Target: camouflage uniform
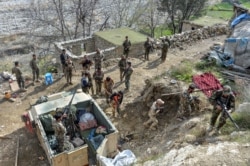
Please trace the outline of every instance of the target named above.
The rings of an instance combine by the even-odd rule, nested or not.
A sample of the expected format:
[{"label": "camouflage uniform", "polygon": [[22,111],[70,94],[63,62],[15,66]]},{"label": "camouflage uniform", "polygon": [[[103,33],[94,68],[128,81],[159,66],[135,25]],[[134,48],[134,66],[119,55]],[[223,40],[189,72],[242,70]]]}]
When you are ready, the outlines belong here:
[{"label": "camouflage uniform", "polygon": [[163,41],[162,46],[162,53],[161,58],[162,62],[165,62],[166,59],[169,46],[167,42],[163,40],[162,43]]},{"label": "camouflage uniform", "polygon": [[109,98],[111,95],[113,91],[114,82],[110,77],[107,77],[111,79],[107,80],[108,79],[104,80],[104,85],[106,100],[106,102],[109,103]]},{"label": "camouflage uniform", "polygon": [[35,77],[37,82],[39,78],[39,69],[37,65],[36,58],[33,54],[33,58],[30,62],[30,66],[32,70],[33,78],[33,82],[35,81]]},{"label": "camouflage uniform", "polygon": [[158,100],[154,102],[151,107],[148,113],[149,118],[150,119],[143,124],[143,125],[147,127],[151,124],[150,128],[151,130],[155,130],[157,125],[158,125],[158,121],[156,117],[157,113],[158,114],[160,110],[160,105],[164,104],[164,102],[162,100],[158,99],[156,99]]},{"label": "camouflage uniform", "polygon": [[58,143],[58,151],[59,153],[64,151],[64,141],[66,133],[66,129],[63,125],[61,121],[59,121],[53,120],[52,124],[53,130],[54,128],[56,138]]},{"label": "camouflage uniform", "polygon": [[25,85],[23,75],[22,77],[22,73],[19,67],[18,66],[14,66],[16,67],[12,68],[12,74],[15,74],[19,88],[21,89],[25,89]]},{"label": "camouflage uniform", "polygon": [[88,75],[89,87],[90,90],[91,88],[91,94],[94,95],[94,91],[93,80],[91,74],[88,72],[87,71]]},{"label": "camouflage uniform", "polygon": [[149,42],[149,38],[147,38],[147,42],[146,40],[144,44],[145,51],[145,55],[144,56],[145,60],[149,60],[149,55],[152,45],[150,41]]},{"label": "camouflage uniform", "polygon": [[69,58],[66,62],[65,74],[67,82],[67,84],[72,84],[72,73],[74,66],[73,62],[72,62]]},{"label": "camouflage uniform", "polygon": [[63,71],[64,75],[65,74],[66,60],[67,60],[69,56],[66,54],[66,50],[63,49],[61,54],[60,55],[60,59]]},{"label": "camouflage uniform", "polygon": [[93,57],[95,64],[95,70],[99,69],[98,68],[98,67],[102,68],[102,61],[104,57],[103,53],[101,53],[98,49],[96,53]]},{"label": "camouflage uniform", "polygon": [[133,68],[131,66],[131,62],[130,64],[126,69],[123,76],[125,76],[125,84],[126,90],[129,90],[130,88],[130,79],[133,72]]},{"label": "camouflage uniform", "polygon": [[120,81],[124,80],[123,79],[123,75],[126,69],[127,60],[126,60],[124,56],[122,56],[122,57],[118,64],[120,71]]},{"label": "camouflage uniform", "polygon": [[102,85],[104,76],[103,70],[102,72],[100,68],[94,72],[93,77],[95,79],[96,89],[96,95],[102,94],[101,93],[102,89]]},{"label": "camouflage uniform", "polygon": [[123,43],[124,52],[123,53],[126,57],[127,60],[128,56],[130,50],[131,44],[130,39],[129,41],[127,35],[126,38],[124,42]]},{"label": "camouflage uniform", "polygon": [[[226,93],[222,90],[217,90],[219,91],[215,91],[209,99],[210,103],[212,104],[214,108],[213,107],[212,115],[210,121],[210,127],[214,127],[214,126],[219,115],[221,114],[220,119],[219,117],[219,122],[216,129],[218,131],[226,122],[227,116],[225,112],[221,110],[218,110],[217,107],[219,105],[218,103],[220,102],[226,105],[227,109],[230,110],[235,108],[235,98],[234,94],[230,91],[225,97],[224,93]],[[212,128],[211,129],[212,131]]]}]

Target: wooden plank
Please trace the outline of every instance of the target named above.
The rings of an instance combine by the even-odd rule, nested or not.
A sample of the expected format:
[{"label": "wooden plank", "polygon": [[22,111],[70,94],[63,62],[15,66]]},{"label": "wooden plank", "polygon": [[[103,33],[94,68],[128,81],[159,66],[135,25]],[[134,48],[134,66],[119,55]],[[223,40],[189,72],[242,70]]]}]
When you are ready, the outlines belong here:
[{"label": "wooden plank", "polygon": [[15,92],[19,90],[20,89],[18,85],[17,81],[13,81],[10,83],[9,84],[12,92]]},{"label": "wooden plank", "polygon": [[68,162],[69,164],[66,152],[63,153],[61,153],[57,155],[52,158],[52,166],[69,166]]},{"label": "wooden plank", "polygon": [[101,156],[107,156],[107,143],[108,139],[106,137],[102,142],[100,146],[99,146],[97,150],[97,154]]},{"label": "wooden plank", "polygon": [[88,147],[89,146],[85,145],[84,146],[80,148],[73,151],[69,152],[67,156],[68,156],[68,166],[83,166],[88,165]]},{"label": "wooden plank", "polygon": [[106,148],[107,152],[107,156],[104,157],[114,157],[115,153],[117,152],[118,138],[118,133],[117,131],[108,135],[106,135],[107,140],[108,138],[107,145],[107,150]]}]

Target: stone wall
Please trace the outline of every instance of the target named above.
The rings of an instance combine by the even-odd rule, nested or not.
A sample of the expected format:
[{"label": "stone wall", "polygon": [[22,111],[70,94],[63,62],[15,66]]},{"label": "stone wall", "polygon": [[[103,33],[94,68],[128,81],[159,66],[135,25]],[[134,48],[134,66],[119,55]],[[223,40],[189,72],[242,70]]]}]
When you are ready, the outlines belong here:
[{"label": "stone wall", "polygon": [[225,25],[215,25],[217,26],[205,27],[200,29],[184,32],[180,34],[176,34],[171,36],[169,36],[169,38],[171,41],[171,48],[180,47],[181,47],[184,45],[189,45],[198,41],[212,37],[223,35],[229,35],[230,33],[230,29]]},{"label": "stone wall", "polygon": [[[86,55],[91,58],[95,53],[96,48],[98,48],[104,53],[105,57],[105,59],[115,58],[119,58],[123,53],[123,47],[122,45],[116,46],[113,44],[98,36],[95,35],[92,37],[82,39],[78,39],[64,42],[56,43],[55,42],[55,47],[58,52],[58,54],[60,54],[62,49],[66,49],[66,53],[71,57],[74,59],[78,59],[83,57],[84,55],[79,51],[83,49],[83,45],[85,45],[85,47]],[[182,34],[176,34],[168,37],[171,41],[171,48],[175,48],[177,47],[181,48],[185,45],[189,45],[198,41],[212,37],[223,35],[227,35],[231,32],[230,31],[226,25],[218,25],[210,27],[206,27],[181,33]],[[144,54],[144,44],[143,42],[141,43],[131,43],[132,45],[130,50],[129,57],[131,57],[138,58],[139,56]],[[74,45],[78,45],[77,49],[73,50],[72,47]],[[69,52],[72,50],[74,51],[73,52]],[[71,48],[71,49],[67,49],[67,48]]]},{"label": "stone wall", "polygon": [[186,21],[184,21],[183,24],[182,31],[184,32],[198,29],[203,28],[203,26],[196,24]]}]

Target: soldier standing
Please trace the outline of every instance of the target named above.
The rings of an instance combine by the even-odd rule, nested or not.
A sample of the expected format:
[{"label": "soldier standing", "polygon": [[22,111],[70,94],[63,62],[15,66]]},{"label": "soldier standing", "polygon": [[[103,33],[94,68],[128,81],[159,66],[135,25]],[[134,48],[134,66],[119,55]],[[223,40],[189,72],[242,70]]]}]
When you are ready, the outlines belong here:
[{"label": "soldier standing", "polygon": [[123,43],[124,52],[123,53],[126,57],[127,60],[128,56],[130,50],[131,44],[130,40],[128,40],[128,35],[127,37],[126,35],[125,40]]},{"label": "soldier standing", "polygon": [[194,84],[190,84],[187,90],[186,90],[181,94],[180,99],[180,103],[177,115],[177,120],[181,121],[187,118],[185,118],[185,117],[189,116],[193,110],[191,109],[198,103],[194,103],[195,101],[193,96],[192,95],[193,91],[194,93],[195,86]]},{"label": "soldier standing", "polygon": [[83,60],[78,64],[81,64],[84,72],[85,71],[87,70],[90,71],[90,66],[94,63],[92,61],[88,59],[87,55],[84,55]]},{"label": "soldier standing", "polygon": [[96,91],[96,95],[100,95],[102,90],[102,86],[104,75],[104,74],[100,67],[96,68],[98,69],[93,73],[93,78],[95,79]]},{"label": "soldier standing", "polygon": [[39,70],[36,59],[36,55],[34,54],[31,56],[33,57],[31,61],[30,62],[30,66],[32,70],[33,78],[33,82],[34,84],[36,78],[36,82],[39,82]]},{"label": "soldier standing", "polygon": [[150,124],[150,128],[148,129],[152,130],[156,130],[157,124],[158,126],[158,121],[156,117],[156,116],[160,111],[163,108],[161,108],[164,103],[164,101],[160,99],[158,99],[154,102],[153,103],[148,113],[149,119],[148,121],[144,122],[144,124],[142,124],[146,127],[149,127]]},{"label": "soldier standing", "polygon": [[118,64],[120,71],[120,80],[122,83],[123,77],[123,75],[126,69],[127,60],[126,59],[124,55],[122,55],[120,61],[119,60]]},{"label": "soldier standing", "polygon": [[107,104],[109,104],[109,99],[112,94],[114,85],[114,83],[113,79],[111,79],[108,75],[104,81],[104,85],[106,100]]},{"label": "soldier standing", "polygon": [[14,64],[16,65],[12,68],[12,74],[15,74],[19,88],[23,91],[26,91],[25,86],[24,77],[23,79],[22,73],[19,67],[19,63],[17,60]]},{"label": "soldier standing", "polygon": [[145,60],[149,60],[149,55],[152,45],[148,37],[147,38],[147,39],[144,44],[145,51],[145,55],[144,56]]},{"label": "soldier standing", "polygon": [[208,132],[211,132],[214,128],[214,126],[219,115],[221,114],[220,119],[219,117],[219,122],[216,128],[215,129],[214,134],[218,134],[221,127],[223,127],[226,122],[227,117],[228,117],[226,113],[223,111],[222,110],[222,105],[225,105],[229,113],[230,113],[234,112],[235,106],[235,97],[231,90],[231,87],[227,85],[226,84],[223,88],[223,90],[219,90],[213,93],[211,97],[209,99],[210,103],[213,105],[213,109],[212,114],[210,121],[210,125],[208,129]]},{"label": "soldier standing", "polygon": [[57,112],[56,115],[54,115],[55,120],[52,122],[52,126],[55,132],[55,134],[58,144],[58,153],[63,152],[64,150],[64,141],[66,133],[66,129],[63,125],[61,121],[63,117],[62,113]]},{"label": "soldier standing", "polygon": [[124,78],[125,76],[125,88],[126,86],[125,90],[129,91],[130,87],[130,79],[133,72],[133,68],[131,66],[131,62],[127,62],[127,66],[128,65],[123,75]]},{"label": "soldier standing", "polygon": [[69,56],[66,54],[66,51],[67,50],[63,49],[61,54],[60,55],[60,59],[63,71],[64,75],[65,74],[66,60],[67,60]]},{"label": "soldier standing", "polygon": [[95,65],[95,70],[99,69],[98,68],[98,67],[102,68],[102,62],[104,57],[103,52],[102,54],[99,48],[97,48],[96,51],[96,53],[93,57]]},{"label": "soldier standing", "polygon": [[166,59],[169,46],[169,42],[168,44],[167,42],[164,38],[162,41],[162,53],[161,58],[162,62],[165,62]]},{"label": "soldier standing", "polygon": [[71,59],[68,57],[68,59],[66,61],[65,67],[66,65],[65,70],[66,76],[67,84],[73,85],[72,80],[72,75],[73,67],[75,70],[75,67]]}]

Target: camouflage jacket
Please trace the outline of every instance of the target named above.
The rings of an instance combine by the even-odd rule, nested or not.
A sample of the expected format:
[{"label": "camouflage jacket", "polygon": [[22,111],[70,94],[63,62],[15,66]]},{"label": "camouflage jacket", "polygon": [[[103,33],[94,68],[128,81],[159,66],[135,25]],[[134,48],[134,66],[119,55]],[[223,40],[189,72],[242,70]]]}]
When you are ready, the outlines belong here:
[{"label": "camouflage jacket", "polygon": [[125,40],[123,43],[124,50],[127,51],[128,51],[131,46],[131,44],[130,40]]},{"label": "camouflage jacket", "polygon": [[102,82],[104,77],[104,73],[101,71],[95,71],[93,75],[93,77],[96,81],[101,82]]},{"label": "camouflage jacket", "polygon": [[66,134],[66,129],[63,125],[62,122],[58,122],[55,120],[52,121],[52,126],[55,132],[55,136],[58,138],[64,138]]},{"label": "camouflage jacket", "polygon": [[94,62],[97,64],[97,63],[101,63],[104,57],[104,54],[102,53],[96,53],[93,57]]},{"label": "camouflage jacket", "polygon": [[105,79],[104,84],[104,88],[106,92],[112,93],[113,88],[114,84],[114,82],[111,78],[110,81],[106,81]]},{"label": "camouflage jacket", "polygon": [[15,75],[17,79],[22,77],[22,73],[20,69],[18,68],[20,67],[15,67],[13,68],[12,69],[12,74],[16,74]]},{"label": "camouflage jacket", "polygon": [[193,99],[192,95],[190,93],[189,94],[187,90],[186,90],[181,94],[180,99],[179,111],[182,112],[191,111],[190,103],[194,100],[191,99]]},{"label": "camouflage jacket", "polygon": [[223,96],[223,91],[221,90],[217,90],[219,91],[214,91],[210,98],[209,97],[209,102],[215,107],[220,102],[226,105],[226,106],[228,110],[230,109],[234,109],[235,107],[235,97],[233,93],[230,93],[230,95],[226,97]]},{"label": "camouflage jacket", "polygon": [[30,66],[32,70],[37,70],[38,69],[37,62],[35,59],[32,59],[30,62]]},{"label": "camouflage jacket", "polygon": [[126,79],[130,79],[131,76],[133,72],[133,68],[132,67],[128,67],[128,69],[127,67],[124,74],[125,78]]},{"label": "camouflage jacket", "polygon": [[146,50],[150,50],[152,46],[151,42],[149,41],[145,41],[144,46],[144,47]]},{"label": "camouflage jacket", "polygon": [[126,68],[127,60],[125,59],[121,59],[118,64],[118,65],[121,70],[125,70]]},{"label": "camouflage jacket", "polygon": [[162,51],[166,51],[164,52],[168,51],[169,46],[168,43],[164,42],[162,44]]}]

